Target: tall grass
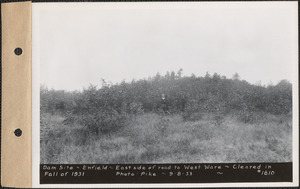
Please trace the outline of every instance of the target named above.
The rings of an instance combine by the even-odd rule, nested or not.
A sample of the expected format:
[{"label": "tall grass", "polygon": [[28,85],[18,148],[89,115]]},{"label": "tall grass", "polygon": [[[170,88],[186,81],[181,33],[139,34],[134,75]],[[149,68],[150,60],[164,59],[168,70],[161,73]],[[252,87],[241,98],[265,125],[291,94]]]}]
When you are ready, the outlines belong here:
[{"label": "tall grass", "polygon": [[77,123],[70,125],[63,125],[64,117],[58,115],[44,114],[41,117],[41,163],[72,163],[76,164],[87,163],[180,163],[253,162],[287,162],[292,160],[292,132],[291,115],[274,116],[270,114],[266,114],[263,119],[254,123],[245,123],[239,120],[237,116],[228,115],[224,117],[222,122],[216,122],[215,116],[207,114],[200,119],[190,121],[183,119],[182,115],[178,114],[166,115],[161,115],[154,113],[145,113],[132,116],[125,126],[113,133],[98,135],[93,134],[89,129]]}]

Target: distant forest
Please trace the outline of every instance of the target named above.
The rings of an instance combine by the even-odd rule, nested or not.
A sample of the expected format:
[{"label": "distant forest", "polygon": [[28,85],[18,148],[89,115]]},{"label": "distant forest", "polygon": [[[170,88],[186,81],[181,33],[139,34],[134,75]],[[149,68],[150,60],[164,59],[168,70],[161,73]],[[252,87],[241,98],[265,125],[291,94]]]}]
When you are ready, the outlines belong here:
[{"label": "distant forest", "polygon": [[[239,75],[235,74],[232,78],[227,78],[216,73],[212,75],[208,73],[203,77],[199,77],[194,75],[188,76],[182,76],[182,69],[175,73],[174,71],[168,72],[164,75],[158,73],[153,77],[146,79],[135,80],[113,84],[101,79],[102,85],[99,89],[93,85],[81,91],[68,92],[63,90],[48,89],[46,85],[42,85],[40,89],[40,108],[41,114],[46,113],[63,115],[66,119],[64,123],[68,124],[77,123],[86,126],[97,133],[108,133],[116,130],[124,125],[131,115],[147,113],[147,112],[165,114],[181,114],[184,120],[195,120],[199,119],[206,114],[214,115],[214,119],[218,122],[222,122],[222,118],[230,114],[236,115],[241,122],[248,123],[252,123],[263,118],[265,114],[279,115],[291,113],[292,109],[292,84],[286,80],[282,80],[278,84],[265,86],[251,84],[245,80],[241,80]],[[163,101],[164,110],[162,110],[162,94],[164,97]]]}]

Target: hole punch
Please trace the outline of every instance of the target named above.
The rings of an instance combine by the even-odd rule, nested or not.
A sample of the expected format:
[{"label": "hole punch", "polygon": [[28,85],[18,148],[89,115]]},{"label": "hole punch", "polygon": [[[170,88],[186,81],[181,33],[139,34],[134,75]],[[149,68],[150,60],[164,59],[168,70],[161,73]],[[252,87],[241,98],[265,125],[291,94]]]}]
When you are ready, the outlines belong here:
[{"label": "hole punch", "polygon": [[22,130],[18,128],[18,130],[17,128],[14,132],[15,136],[20,137],[22,134]]},{"label": "hole punch", "polygon": [[19,47],[15,49],[14,52],[15,54],[19,56],[20,55],[21,55],[23,51],[21,47],[20,49]]}]

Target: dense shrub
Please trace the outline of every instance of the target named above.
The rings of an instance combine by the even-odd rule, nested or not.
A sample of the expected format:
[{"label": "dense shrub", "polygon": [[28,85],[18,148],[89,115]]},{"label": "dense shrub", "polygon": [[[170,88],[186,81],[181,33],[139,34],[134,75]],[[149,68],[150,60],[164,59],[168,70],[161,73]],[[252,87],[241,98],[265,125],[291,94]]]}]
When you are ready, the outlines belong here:
[{"label": "dense shrub", "polygon": [[261,119],[261,113],[268,113],[277,115],[290,113],[292,106],[292,85],[288,81],[283,80],[274,86],[269,86],[253,85],[244,80],[240,80],[240,77],[236,73],[232,79],[216,74],[211,75],[207,73],[204,77],[197,77],[194,75],[187,77],[182,77],[182,69],[175,73],[174,71],[163,76],[158,73],[156,76],[131,82],[123,82],[114,84],[108,83],[102,80],[101,87],[91,86],[83,91],[65,92],[67,91],[49,89],[43,85],[41,88],[41,113],[48,113],[65,115],[67,118],[65,123],[70,125],[77,122],[88,127],[96,133],[113,131],[125,125],[127,120],[134,114],[141,114],[149,112],[162,112],[162,93],[166,98],[164,101],[168,113],[178,113],[182,114],[185,120],[193,120],[200,119],[205,114],[213,114],[218,125],[223,121],[223,117],[229,113],[235,112],[241,121],[247,123],[251,123]]},{"label": "dense shrub", "polygon": [[41,132],[41,163],[84,163],[88,162],[101,163],[140,163],[193,162],[217,162],[290,161],[291,156],[292,104],[292,84],[284,80],[275,85],[264,86],[251,84],[241,79],[237,73],[232,79],[216,74],[211,75],[207,73],[204,77],[197,77],[193,75],[189,77],[182,77],[182,70],[177,73],[173,72],[135,81],[112,84],[102,80],[101,87],[91,86],[81,91],[70,92],[50,89],[42,85],[40,91],[41,115],[40,122]]},{"label": "dense shrub", "polygon": [[140,114],[144,113],[143,104],[140,102],[135,102],[135,101],[129,104],[129,112],[132,114]]},{"label": "dense shrub", "polygon": [[185,107],[183,114],[183,118],[186,120],[196,120],[201,119],[204,112],[203,111],[203,107],[202,107],[200,102],[198,100],[192,99],[188,101]]},{"label": "dense shrub", "polygon": [[[66,119],[64,123],[68,125],[76,124],[77,123],[87,128],[92,133],[96,135],[105,134],[114,132],[119,129],[126,124],[128,118],[128,114],[125,106],[116,95],[121,95],[119,94],[110,95],[110,87],[106,86],[103,90],[97,90],[95,86],[90,86],[88,89],[84,90],[79,98],[75,100],[76,106],[67,114]],[[137,109],[133,110],[138,111]],[[134,107],[132,108],[138,108]]]}]

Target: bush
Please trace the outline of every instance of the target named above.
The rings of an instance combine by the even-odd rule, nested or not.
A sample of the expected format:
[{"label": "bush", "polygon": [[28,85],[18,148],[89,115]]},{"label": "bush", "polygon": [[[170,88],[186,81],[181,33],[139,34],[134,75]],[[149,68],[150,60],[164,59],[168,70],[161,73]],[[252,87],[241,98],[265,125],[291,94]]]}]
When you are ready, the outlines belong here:
[{"label": "bush", "polygon": [[[228,79],[215,73],[211,76],[209,73],[204,77],[197,77],[193,75],[190,77],[182,77],[181,71],[176,74],[173,72],[168,73],[164,76],[158,74],[154,77],[133,81],[128,83],[124,82],[113,85],[102,80],[102,85],[100,89],[92,85],[88,88],[81,91],[68,92],[60,90],[48,90],[46,86],[41,86],[40,97],[41,95],[41,112],[66,116],[66,124],[71,124],[77,122],[91,129],[96,133],[112,132],[124,126],[129,118],[136,114],[151,113],[155,112],[161,114],[182,114],[185,120],[197,120],[202,119],[205,114],[209,114],[214,115],[215,124],[220,125],[222,124],[224,116],[231,112],[238,112],[239,120],[245,123],[254,123],[261,119],[262,112],[276,115],[287,114],[292,110],[292,84],[284,80],[273,86],[252,85],[245,80],[241,80],[237,73],[233,79]],[[166,96],[162,109],[162,93]]]},{"label": "bush", "polygon": [[242,104],[242,110],[238,112],[238,120],[245,123],[251,123],[251,124],[260,122],[261,121],[265,118],[266,113],[264,112],[259,111],[254,109],[253,107]]},{"label": "bush", "polygon": [[69,114],[66,118],[64,122],[65,124],[70,125],[78,123],[86,128],[90,131],[95,135],[107,134],[112,133],[123,127],[126,123],[128,119],[128,115],[124,112],[119,113],[119,112],[113,109],[102,109],[93,112],[79,115]]},{"label": "bush", "polygon": [[143,106],[141,102],[135,102],[135,101],[129,104],[129,112],[132,114],[140,114],[144,113],[144,111]]},{"label": "bush", "polygon": [[[95,86],[90,86],[88,89],[84,90],[80,97],[76,101],[76,106],[67,114],[65,119],[64,124],[69,125],[75,124],[77,123],[88,129],[92,133],[95,135],[107,134],[112,133],[123,127],[126,123],[129,117],[125,105],[119,100],[123,98],[117,96],[121,93],[116,93],[113,89],[107,86],[101,90],[97,90]],[[140,111],[141,105],[137,104],[132,106],[132,111]]]},{"label": "bush", "polygon": [[183,113],[183,119],[186,120],[198,120],[202,118],[203,112],[202,110],[203,108],[198,100],[194,99],[190,100],[189,100],[186,105]]}]

